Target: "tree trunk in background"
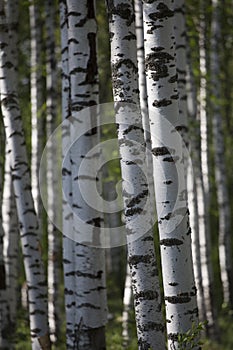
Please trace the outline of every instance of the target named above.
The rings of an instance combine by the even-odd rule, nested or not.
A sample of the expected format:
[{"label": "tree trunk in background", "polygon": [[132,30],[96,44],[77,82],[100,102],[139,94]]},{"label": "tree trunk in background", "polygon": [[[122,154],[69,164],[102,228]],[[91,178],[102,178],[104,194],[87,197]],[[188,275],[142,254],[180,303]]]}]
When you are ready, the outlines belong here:
[{"label": "tree trunk in background", "polygon": [[[2,208],[0,205],[0,349],[11,349],[10,344],[9,338],[10,332],[10,319],[9,304],[9,300],[7,294],[6,275],[6,271],[4,257],[4,251],[3,253],[4,246],[3,246],[5,238],[2,222]],[[2,176],[3,172],[3,165],[0,161],[0,203],[2,203],[3,194],[3,190],[2,186],[3,182]],[[4,152],[1,148],[1,153],[4,154]],[[3,131],[2,133],[1,137],[3,135]],[[1,147],[3,144],[1,142]]]},{"label": "tree trunk in background", "polygon": [[217,190],[217,195],[219,214],[219,255],[221,278],[223,289],[223,301],[225,305],[231,308],[233,307],[233,276],[231,250],[231,218],[229,198],[229,194],[227,184],[225,158],[224,159],[225,152],[222,114],[220,106],[221,92],[220,78],[221,74],[220,67],[220,57],[219,57],[221,49],[220,45],[221,41],[220,12],[220,2],[216,0],[212,0],[213,14],[212,12],[211,35],[211,53],[210,57],[211,71],[211,85],[212,89],[211,93],[212,101],[213,125],[213,136],[215,163],[215,178]]},{"label": "tree trunk in background", "polygon": [[204,294],[202,282],[202,272],[200,254],[200,231],[203,232],[203,226],[206,222],[203,222],[203,213],[199,217],[200,211],[200,204],[203,209],[204,191],[201,173],[200,152],[200,124],[197,118],[197,99],[196,88],[193,75],[191,68],[190,56],[188,56],[187,73],[186,81],[187,85],[187,109],[189,120],[190,139],[191,157],[192,163],[189,167],[190,172],[188,178],[188,195],[190,214],[190,224],[192,231],[192,248],[195,280],[197,288],[197,301],[200,321],[203,322],[207,320],[205,305]]},{"label": "tree trunk in background", "polygon": [[16,80],[13,63],[11,61],[11,51],[6,18],[4,12],[4,1],[0,0],[0,25],[1,23],[0,40],[2,49],[0,53],[0,73],[1,77],[0,81],[1,105],[6,136],[7,141],[9,145],[9,150],[11,154],[12,177],[20,226],[22,246],[29,298],[30,326],[33,349],[38,349],[40,344],[42,349],[50,349],[50,344],[48,332],[46,285],[45,277],[42,264],[40,249],[40,244],[38,239],[39,231],[38,220],[36,216],[32,197],[28,162],[26,152],[25,141],[22,126],[22,122],[18,103],[17,92],[14,88],[14,83]]},{"label": "tree trunk in background", "polygon": [[[78,126],[82,117],[78,112],[86,107],[97,105],[99,93],[96,48],[96,35],[97,27],[95,17],[95,2],[83,0],[78,3],[73,0],[67,1],[69,57],[70,95],[70,105],[73,123],[72,126],[71,135],[75,141],[75,134],[72,134]],[[75,243],[75,270],[73,271],[75,278],[75,298],[76,306],[75,323],[75,349],[84,349],[97,350],[105,348],[105,326],[107,319],[104,250],[101,248],[97,248],[81,244],[78,238]],[[97,115],[92,107],[92,111],[88,112],[88,117],[80,122],[93,126],[91,130],[74,142],[71,149],[72,191],[74,217],[73,224],[73,229],[76,237],[85,237],[86,232],[79,231],[79,227],[75,220],[80,219],[88,225],[92,227],[94,243],[99,240],[99,229],[101,219],[96,209],[97,205],[93,208],[89,207],[82,197],[79,186],[85,186],[85,194],[88,189],[90,181],[96,181],[96,174],[92,174],[94,168],[92,163],[96,163],[96,154],[93,156],[85,158],[87,152],[94,147],[98,139],[97,134],[96,121]],[[86,162],[89,162],[89,168],[79,173],[80,164],[84,158]]]},{"label": "tree trunk in background", "polygon": [[202,281],[204,294],[206,314],[208,322],[208,327],[212,328],[214,324],[213,305],[213,274],[210,257],[211,247],[211,243],[209,219],[210,202],[209,173],[208,139],[208,126],[207,103],[207,74],[206,49],[205,45],[206,37],[206,31],[205,4],[203,0],[201,0],[199,41],[200,59],[200,87],[199,106],[200,128],[201,142],[200,140],[201,160],[201,167],[199,177],[199,184],[197,188],[198,192],[197,193],[199,205],[198,207],[199,217],[199,228],[200,250],[202,273]]},{"label": "tree trunk in background", "polygon": [[68,45],[68,29],[67,6],[66,1],[60,1],[60,17],[61,39],[62,69],[62,119],[63,123],[62,128],[62,140],[63,160],[62,173],[63,195],[63,259],[64,281],[65,308],[66,316],[66,346],[67,350],[74,350],[75,324],[75,285],[74,272],[75,268],[74,261],[74,242],[70,237],[72,231],[73,213],[69,205],[72,205],[72,194],[71,171],[70,151],[66,156],[66,151],[70,143],[70,122],[68,119],[70,116],[70,89]]},{"label": "tree trunk in background", "polygon": [[175,57],[175,44],[173,28],[174,13],[171,0],[160,3],[143,1],[145,47],[145,56],[147,80],[149,114],[152,137],[152,147],[156,201],[160,238],[162,270],[165,297],[168,340],[168,347],[172,349],[177,347],[177,336],[192,328],[192,323],[197,323],[196,287],[194,281],[191,247],[191,242],[187,201],[187,191],[185,181],[182,151],[182,142],[178,133],[174,133],[174,128],[180,130],[183,122],[179,120],[177,80]]},{"label": "tree trunk in background", "polygon": [[142,126],[142,120],[139,108],[137,54],[133,2],[129,0],[123,2],[115,0],[108,2],[109,20],[111,44],[111,55],[113,90],[116,114],[116,123],[119,124],[118,137],[120,147],[123,197],[128,249],[128,260],[130,268],[134,301],[137,331],[139,349],[153,348],[158,350],[165,348],[164,322],[161,307],[161,299],[158,272],[155,256],[150,205],[146,167],[140,168],[146,164],[144,134]]},{"label": "tree trunk in background", "polygon": [[129,333],[129,315],[131,303],[132,291],[132,285],[131,281],[130,268],[128,264],[127,263],[126,269],[125,286],[124,291],[123,304],[122,323],[122,333],[123,343],[123,347],[127,349],[129,342],[130,338]]},{"label": "tree trunk in background", "polygon": [[42,91],[43,88],[42,83],[42,62],[41,55],[42,49],[41,45],[42,37],[42,33],[40,13],[40,7],[35,0],[29,0],[29,13],[30,23],[31,39],[30,43],[31,47],[30,66],[31,100],[31,175],[32,193],[36,212],[38,216],[40,228],[42,225],[42,205],[39,188],[39,169],[43,146],[43,134],[44,136],[42,121],[43,104]]},{"label": "tree trunk in background", "polygon": [[9,149],[7,143],[5,151],[4,179],[4,185],[2,205],[3,226],[4,230],[4,257],[6,272],[6,281],[7,291],[9,306],[9,316],[10,326],[11,330],[14,330],[16,325],[17,302],[18,294],[19,252],[19,240],[18,221],[15,202],[14,191],[12,182],[11,167],[11,153]]},{"label": "tree trunk in background", "polygon": [[155,210],[155,200],[153,174],[152,160],[151,147],[151,138],[149,120],[148,110],[147,95],[146,78],[145,71],[145,62],[144,41],[143,18],[142,4],[142,0],[134,0],[135,16],[135,21],[137,44],[137,50],[138,72],[138,78],[140,102],[140,106],[142,117],[142,123],[144,131],[144,136],[146,144],[146,157],[148,176],[148,180],[151,203],[151,209],[152,215],[156,215]]},{"label": "tree trunk in background", "polygon": [[58,124],[57,109],[57,66],[55,52],[56,47],[55,36],[55,30],[56,26],[55,22],[56,14],[55,7],[52,1],[46,1],[45,7],[46,47],[46,89],[47,93],[46,106],[47,111],[46,129],[48,142],[47,153],[47,205],[49,218],[48,221],[48,313],[51,338],[52,342],[56,342],[59,334],[58,314],[60,313],[59,298],[60,272],[59,273],[60,265],[59,259],[60,245],[60,233],[53,222],[57,221],[56,217],[58,201],[58,181],[57,177],[58,171],[58,160],[54,159],[56,152],[55,147],[49,139]]}]

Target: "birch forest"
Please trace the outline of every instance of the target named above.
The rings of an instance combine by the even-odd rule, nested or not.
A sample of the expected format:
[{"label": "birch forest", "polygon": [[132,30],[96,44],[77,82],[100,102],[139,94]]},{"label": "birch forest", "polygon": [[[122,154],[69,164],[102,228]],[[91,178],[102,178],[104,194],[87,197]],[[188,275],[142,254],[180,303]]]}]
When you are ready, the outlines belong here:
[{"label": "birch forest", "polygon": [[0,275],[0,350],[200,350],[233,350],[233,223],[233,175],[233,0],[0,0]]}]

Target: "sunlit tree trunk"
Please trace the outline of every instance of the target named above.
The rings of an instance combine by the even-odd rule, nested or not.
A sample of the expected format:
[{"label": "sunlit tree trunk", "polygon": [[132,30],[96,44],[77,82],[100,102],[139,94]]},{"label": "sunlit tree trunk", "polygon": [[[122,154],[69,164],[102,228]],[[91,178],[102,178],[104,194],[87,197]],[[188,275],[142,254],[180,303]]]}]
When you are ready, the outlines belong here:
[{"label": "sunlit tree trunk", "polygon": [[203,225],[202,216],[199,216],[200,210],[199,205],[203,206],[202,202],[204,201],[203,195],[204,191],[202,178],[201,175],[200,152],[200,124],[197,118],[197,98],[195,82],[191,69],[191,63],[188,59],[186,80],[187,86],[187,109],[189,121],[190,139],[190,151],[192,164],[189,166],[188,183],[188,197],[190,213],[190,224],[192,231],[192,247],[194,270],[195,280],[197,288],[197,301],[199,312],[199,318],[202,323],[207,320],[206,314],[203,288],[202,281],[202,274],[200,254],[200,233],[199,231],[200,225]]},{"label": "sunlit tree trunk", "polygon": [[174,25],[174,14],[172,1],[159,2],[155,1],[143,1],[145,48],[145,56],[147,80],[149,114],[152,137],[152,147],[156,201],[160,238],[162,270],[166,310],[168,341],[168,347],[172,349],[177,347],[177,337],[192,327],[192,323],[197,321],[196,290],[193,271],[189,219],[187,204],[187,191],[185,181],[182,151],[182,141],[179,135],[175,130],[180,130],[183,125],[179,119],[177,78],[175,54]]},{"label": "sunlit tree trunk", "polygon": [[31,87],[30,85],[31,109],[31,173],[32,193],[36,212],[38,215],[40,227],[41,227],[42,211],[42,205],[39,188],[39,169],[43,145],[43,136],[42,113],[43,106],[42,89],[42,64],[41,53],[42,49],[41,45],[42,37],[40,6],[35,0],[29,0],[29,7],[30,31],[31,36],[30,41],[31,52],[30,61],[30,79]]},{"label": "sunlit tree trunk", "polygon": [[11,61],[11,51],[7,25],[4,10],[4,1],[0,0],[0,22],[1,26],[0,37],[1,46],[0,57],[0,81],[1,105],[6,136],[11,156],[12,177],[20,227],[22,247],[23,253],[25,270],[28,288],[30,320],[30,327],[33,349],[41,348],[46,349],[50,349],[50,344],[48,332],[46,286],[45,277],[42,264],[40,248],[40,244],[38,239],[39,233],[38,220],[36,216],[31,191],[30,177],[25,144],[25,140],[22,127],[22,123],[17,94],[14,83],[15,81],[14,65]]},{"label": "sunlit tree trunk", "polygon": [[[79,226],[76,222],[76,218],[83,220],[86,224],[93,227],[93,246],[86,246],[79,241],[75,242],[75,270],[73,271],[75,278],[75,338],[75,348],[80,349],[91,349],[96,350],[105,348],[105,326],[107,319],[104,250],[101,248],[95,248],[95,240],[99,240],[99,228],[101,223],[101,219],[96,209],[97,203],[95,208],[89,207],[83,198],[80,192],[80,185],[84,186],[86,194],[91,181],[96,181],[96,176],[92,175],[93,165],[96,161],[96,154],[92,156],[85,158],[86,153],[93,148],[97,141],[97,130],[93,123],[96,123],[97,115],[92,107],[92,111],[88,112],[88,118],[81,120],[86,125],[94,125],[91,130],[74,142],[71,149],[72,193],[72,208],[74,212],[73,229],[77,237],[85,237],[86,232],[79,231]],[[81,116],[79,113],[83,108],[97,105],[99,93],[98,88],[97,54],[96,49],[96,35],[97,27],[95,17],[95,2],[83,0],[78,3],[73,0],[67,1],[68,27],[69,59],[70,93],[70,105],[72,118],[73,122],[71,132],[72,137],[76,137],[72,134],[79,124]],[[84,158],[91,165],[79,175],[80,164]]]},{"label": "sunlit tree trunk", "polygon": [[129,339],[130,341],[129,330],[129,315],[131,303],[132,293],[131,277],[130,272],[130,268],[128,264],[127,263],[126,270],[125,284],[124,291],[123,304],[122,323],[122,329],[123,345],[126,349],[128,347]]},{"label": "sunlit tree trunk", "polygon": [[116,114],[116,121],[119,125],[118,132],[118,137],[120,148],[123,196],[125,221],[127,234],[128,260],[130,268],[135,310],[138,341],[139,349],[151,348],[156,349],[165,349],[164,322],[161,307],[161,299],[158,272],[155,256],[150,205],[146,167],[144,134],[142,126],[142,120],[139,108],[139,101],[137,55],[133,2],[129,0],[123,2],[115,0],[107,2],[108,6],[111,44],[111,57],[113,88]]},{"label": "sunlit tree trunk", "polygon": [[[55,22],[56,14],[54,2],[46,1],[45,8],[45,13],[46,17],[45,21],[46,33],[46,93],[46,110],[47,114],[46,121],[46,127],[48,143],[47,152],[47,206],[49,218],[48,223],[48,310],[51,339],[55,343],[57,341],[59,330],[58,316],[59,312],[59,295],[58,291],[59,287],[60,265],[59,259],[60,243],[60,233],[54,224],[57,220],[56,216],[58,199],[58,181],[57,177],[58,169],[58,160],[54,159],[56,153],[55,146],[50,140],[49,138],[54,131],[58,123],[57,98],[57,71],[56,54],[55,29],[56,25]],[[53,168],[57,166],[57,171]]]},{"label": "sunlit tree trunk", "polygon": [[225,152],[222,115],[220,104],[221,93],[220,78],[220,59],[219,55],[221,50],[220,42],[221,43],[220,11],[220,2],[216,0],[212,0],[212,6],[213,10],[211,28],[211,53],[210,57],[211,69],[211,83],[212,89],[211,93],[212,101],[213,125],[213,141],[215,150],[214,154],[215,158],[215,178],[217,190],[217,196],[219,212],[219,256],[221,277],[223,292],[223,300],[225,305],[233,307],[233,279],[231,248],[231,219],[229,198],[229,194],[227,186],[226,172],[226,168],[224,156]]},{"label": "sunlit tree trunk", "polygon": [[208,322],[208,327],[213,327],[214,322],[213,309],[213,274],[210,257],[211,247],[209,217],[209,205],[210,197],[209,193],[210,189],[209,184],[209,166],[208,143],[209,128],[208,124],[207,103],[207,71],[206,44],[206,29],[205,6],[205,2],[201,0],[200,17],[199,45],[200,57],[200,79],[199,102],[200,132],[201,139],[200,142],[201,168],[199,177],[200,184],[198,188],[199,192],[197,193],[199,202],[198,210],[199,212],[199,227],[200,249],[200,253],[202,273],[202,280],[204,295],[206,314]]}]

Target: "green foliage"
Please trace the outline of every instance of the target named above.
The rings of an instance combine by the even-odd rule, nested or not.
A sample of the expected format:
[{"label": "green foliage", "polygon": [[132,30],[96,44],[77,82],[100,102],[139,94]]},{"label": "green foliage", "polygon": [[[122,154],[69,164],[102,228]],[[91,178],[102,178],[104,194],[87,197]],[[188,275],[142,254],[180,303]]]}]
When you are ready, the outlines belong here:
[{"label": "green foliage", "polygon": [[197,348],[197,347],[202,345],[202,343],[200,340],[200,335],[202,330],[204,330],[204,325],[207,323],[199,323],[197,326],[194,322],[192,325],[192,328],[190,329],[185,333],[181,334],[178,335],[178,349],[180,350],[184,350]]}]

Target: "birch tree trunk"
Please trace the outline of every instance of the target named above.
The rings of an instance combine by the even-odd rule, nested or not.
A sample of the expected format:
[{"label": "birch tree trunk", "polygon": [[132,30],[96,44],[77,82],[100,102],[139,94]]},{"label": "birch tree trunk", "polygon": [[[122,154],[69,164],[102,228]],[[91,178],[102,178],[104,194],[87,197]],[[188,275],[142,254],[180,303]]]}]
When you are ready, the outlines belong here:
[{"label": "birch tree trunk", "polygon": [[[73,133],[80,122],[79,118],[83,118],[77,113],[86,107],[97,105],[99,93],[98,88],[98,78],[96,48],[96,35],[97,27],[95,17],[95,1],[89,1],[83,0],[78,3],[73,0],[67,1],[68,27],[69,59],[70,93],[70,105],[73,124],[72,123],[71,135]],[[83,245],[79,241],[75,243],[75,270],[73,271],[75,278],[75,300],[76,304],[75,325],[75,348],[80,349],[91,349],[96,350],[105,348],[105,326],[107,319],[104,249]],[[72,208],[74,213],[73,229],[78,238],[80,236],[85,237],[86,232],[80,232],[75,220],[77,216],[88,225],[92,225],[93,231],[94,247],[95,245],[95,240],[99,240],[99,229],[101,219],[96,209],[97,205],[93,208],[89,207],[82,197],[80,190],[80,184],[84,187],[87,192],[90,181],[96,181],[96,176],[93,175],[93,165],[96,161],[96,155],[85,159],[89,164],[89,168],[79,173],[80,165],[88,151],[92,149],[98,140],[97,133],[97,128],[93,126],[91,130],[74,142],[71,149],[72,193]],[[80,120],[87,125],[96,125],[97,115],[93,108],[88,116],[89,120]]]},{"label": "birch tree trunk", "polygon": [[169,350],[178,348],[177,339],[178,335],[185,332],[192,327],[192,323],[197,323],[196,287],[195,287],[193,271],[189,219],[187,204],[187,195],[182,158],[182,141],[175,130],[180,130],[182,123],[179,119],[177,77],[174,47],[175,49],[175,44],[173,28],[174,13],[171,0],[162,2],[151,1],[143,1],[145,44],[145,56],[147,80],[149,113],[152,138],[152,147],[156,201],[160,238],[162,270],[166,309],[168,344]]},{"label": "birch tree trunk", "polygon": [[[9,348],[13,347],[11,333],[15,330],[16,322],[17,299],[18,295],[18,268],[19,258],[18,254],[19,250],[19,239],[18,224],[15,201],[12,180],[10,164],[10,155],[7,143],[5,149],[4,176],[4,182],[3,193],[1,190],[2,216],[2,224],[4,232],[3,251],[5,270],[5,281],[7,301],[7,314],[3,323],[6,327],[5,332],[8,337],[8,341],[10,341]],[[12,0],[6,2],[5,6],[9,29],[9,38],[11,41],[11,56],[16,72],[18,65],[18,53],[17,49],[18,45],[18,1],[10,1]]]},{"label": "birch tree trunk", "polygon": [[29,16],[30,20],[31,42],[30,41],[31,48],[30,65],[31,71],[30,75],[31,91],[31,171],[32,193],[36,212],[38,215],[40,227],[41,227],[42,211],[42,205],[39,188],[39,169],[43,146],[43,137],[42,114],[43,105],[42,92],[42,70],[41,49],[42,51],[41,42],[42,38],[40,12],[39,4],[37,4],[35,0],[29,0]]},{"label": "birch tree trunk", "polygon": [[213,139],[215,151],[214,153],[215,159],[215,178],[217,190],[217,196],[219,212],[219,255],[221,278],[223,289],[223,300],[224,304],[232,308],[233,306],[233,276],[231,250],[231,219],[229,199],[229,193],[227,188],[226,169],[224,156],[225,152],[224,141],[224,137],[222,123],[222,117],[220,105],[221,92],[220,81],[220,59],[219,55],[221,50],[220,45],[221,40],[220,17],[220,2],[216,0],[212,0],[212,4],[213,10],[211,28],[211,54],[210,58],[211,68],[211,83],[212,89],[211,93],[212,99],[213,127]]},{"label": "birch tree trunk", "polygon": [[201,322],[205,322],[207,318],[206,314],[204,295],[202,280],[202,272],[200,254],[200,230],[203,234],[203,224],[204,226],[203,217],[204,213],[200,215],[200,210],[199,205],[203,208],[204,192],[203,183],[201,174],[200,151],[200,123],[197,118],[197,97],[195,84],[191,69],[191,62],[188,60],[187,69],[187,76],[186,80],[187,86],[187,108],[189,120],[191,154],[192,166],[193,171],[190,174],[189,180],[190,180],[188,191],[189,206],[190,212],[190,224],[192,231],[192,248],[195,280],[197,288],[197,301],[199,312],[199,318]]},{"label": "birch tree trunk", "polygon": [[[48,141],[47,156],[47,189],[48,193],[47,198],[47,205],[49,217],[48,226],[48,311],[51,340],[56,343],[59,333],[59,324],[58,320],[59,308],[59,295],[58,290],[59,286],[60,266],[59,260],[60,242],[60,233],[57,229],[54,223],[57,221],[56,216],[56,211],[58,200],[58,182],[57,178],[58,168],[58,160],[54,159],[56,151],[51,141]],[[45,21],[46,31],[46,92],[47,90],[46,107],[47,116],[46,124],[47,140],[54,131],[57,125],[57,93],[56,89],[57,85],[57,77],[56,73],[57,67],[55,52],[56,45],[55,38],[55,5],[50,1],[46,1],[45,8],[46,17]],[[57,170],[53,168],[57,166]]]},{"label": "birch tree trunk", "polygon": [[129,265],[127,263],[126,271],[125,286],[124,291],[123,304],[122,323],[122,327],[123,347],[127,349],[130,338],[129,333],[129,314],[130,310],[132,293],[131,278]]},{"label": "birch tree trunk", "polygon": [[18,222],[13,188],[10,161],[11,163],[11,153],[9,149],[7,143],[5,151],[4,178],[4,184],[2,204],[3,227],[4,229],[4,257],[6,272],[6,283],[9,306],[9,324],[11,329],[14,330],[16,325],[17,297],[18,297],[18,280],[19,248],[19,241]]},{"label": "birch tree trunk", "polygon": [[123,2],[115,0],[108,2],[109,21],[111,44],[111,57],[113,88],[116,114],[116,121],[119,125],[118,132],[118,138],[120,147],[123,197],[128,250],[128,261],[130,268],[134,301],[139,349],[165,349],[164,322],[161,309],[161,299],[158,272],[155,256],[150,205],[148,186],[145,154],[144,137],[141,115],[139,109],[139,101],[137,55],[133,1],[129,0]]},{"label": "birch tree trunk", "polygon": [[4,9],[4,1],[0,0],[0,22],[1,26],[0,37],[1,46],[0,57],[0,82],[1,104],[3,119],[7,140],[11,154],[12,177],[20,226],[22,246],[29,298],[30,327],[33,349],[50,349],[50,344],[48,332],[46,285],[42,263],[40,249],[40,244],[38,238],[39,230],[38,221],[35,212],[31,191],[30,177],[21,117],[18,103],[17,92],[14,87],[15,77],[14,66],[11,60],[11,51],[7,24]]},{"label": "birch tree trunk", "polygon": [[201,159],[201,165],[200,184],[198,188],[199,208],[199,219],[200,221],[199,226],[200,248],[202,275],[202,281],[204,294],[206,314],[210,327],[212,327],[214,323],[213,308],[213,297],[212,293],[213,289],[213,273],[210,259],[211,243],[210,235],[209,214],[209,176],[208,134],[209,134],[208,128],[207,101],[207,69],[205,39],[206,41],[205,12],[205,5],[202,0],[201,4],[199,40],[200,60],[200,80],[199,103],[200,131],[201,141],[200,139]]},{"label": "birch tree trunk", "polygon": [[135,16],[135,20],[137,49],[137,53],[139,86],[140,106],[142,117],[142,123],[144,131],[144,136],[146,144],[146,157],[148,176],[149,188],[151,200],[151,205],[152,215],[155,215],[155,199],[154,190],[153,171],[153,167],[151,167],[152,162],[151,145],[151,140],[149,120],[147,98],[146,76],[145,73],[145,62],[144,41],[143,18],[142,4],[142,0],[134,0]]},{"label": "birch tree trunk", "polygon": [[[60,1],[60,16],[61,38],[62,70],[62,118],[63,122],[62,127],[62,139],[63,161],[62,173],[63,195],[63,259],[64,281],[65,306],[66,316],[66,346],[68,350],[74,348],[75,326],[75,283],[73,270],[75,270],[74,259],[74,241],[69,237],[72,231],[73,213],[70,209],[69,203],[72,207],[72,195],[71,172],[71,167],[70,154],[66,155],[65,151],[70,143],[70,122],[68,118],[70,117],[70,82],[69,78],[68,33],[67,5],[65,1]],[[69,194],[68,198],[63,194],[65,193]]]}]

